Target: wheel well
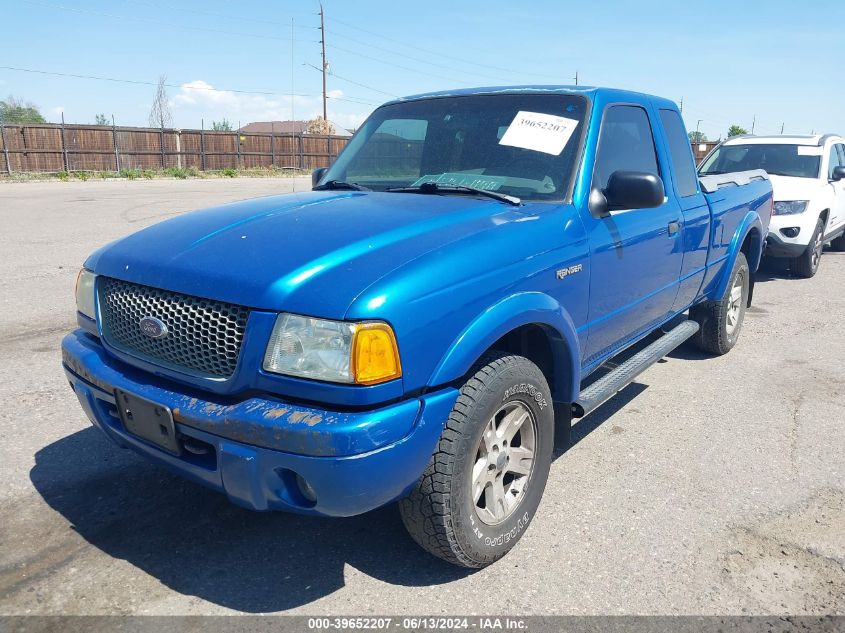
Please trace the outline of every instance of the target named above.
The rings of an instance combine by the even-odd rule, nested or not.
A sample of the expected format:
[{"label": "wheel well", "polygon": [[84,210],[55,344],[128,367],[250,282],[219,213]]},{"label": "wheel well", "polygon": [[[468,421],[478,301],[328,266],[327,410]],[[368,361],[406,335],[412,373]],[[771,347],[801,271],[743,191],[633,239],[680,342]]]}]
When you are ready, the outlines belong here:
[{"label": "wheel well", "polygon": [[752,228],[746,236],[741,246],[740,251],[744,254],[749,265],[750,272],[755,273],[759,267],[762,251],[761,233],[756,228]]},{"label": "wheel well", "polygon": [[555,361],[550,336],[546,326],[537,324],[528,324],[515,329],[498,339],[490,348],[523,356],[538,366],[551,388],[554,397],[555,383]]},{"label": "wheel well", "polygon": [[824,209],[820,214],[820,218],[823,219],[824,225],[824,229],[825,227],[826,229],[829,216],[829,209]]}]

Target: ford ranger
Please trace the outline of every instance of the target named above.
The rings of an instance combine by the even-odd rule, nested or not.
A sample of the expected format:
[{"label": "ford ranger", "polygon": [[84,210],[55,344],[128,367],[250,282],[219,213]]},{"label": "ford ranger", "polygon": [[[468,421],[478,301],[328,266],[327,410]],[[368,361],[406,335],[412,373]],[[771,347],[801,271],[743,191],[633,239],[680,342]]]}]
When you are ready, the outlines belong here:
[{"label": "ford ranger", "polygon": [[[762,170],[698,177],[679,108],[668,100],[619,90],[540,86],[465,90],[398,99],[375,110],[330,168],[315,171],[312,191],[233,203],[176,217],[105,246],[90,256],[76,280],[77,329],[62,340],[64,371],[86,414],[109,438],[196,482],[217,489],[242,507],[340,517],[362,513],[395,501],[411,536],[428,551],[459,566],[482,567],[500,558],[517,543],[537,513],[555,451],[566,449],[573,420],[587,415],[687,338],[712,354],[725,354],[736,344],[751,295],[772,208],[772,187]],[[615,368],[589,375],[639,342]]]}]

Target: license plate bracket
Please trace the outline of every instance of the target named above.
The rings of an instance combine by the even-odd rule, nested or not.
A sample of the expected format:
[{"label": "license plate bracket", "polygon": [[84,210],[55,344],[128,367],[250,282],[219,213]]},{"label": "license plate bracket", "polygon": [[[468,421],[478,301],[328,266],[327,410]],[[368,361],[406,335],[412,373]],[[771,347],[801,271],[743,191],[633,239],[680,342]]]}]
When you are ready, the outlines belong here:
[{"label": "license plate bracket", "polygon": [[174,455],[181,454],[181,448],[176,436],[175,426],[171,410],[167,407],[120,389],[115,390],[116,405],[124,428],[131,434],[155,445]]}]

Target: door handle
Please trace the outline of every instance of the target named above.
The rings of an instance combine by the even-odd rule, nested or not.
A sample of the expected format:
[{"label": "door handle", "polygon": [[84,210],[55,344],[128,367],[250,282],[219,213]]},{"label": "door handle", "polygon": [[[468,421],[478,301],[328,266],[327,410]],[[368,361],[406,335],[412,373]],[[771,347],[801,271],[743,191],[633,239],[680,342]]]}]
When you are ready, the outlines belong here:
[{"label": "door handle", "polygon": [[668,223],[668,236],[672,236],[679,232],[680,228],[680,223],[677,219]]}]

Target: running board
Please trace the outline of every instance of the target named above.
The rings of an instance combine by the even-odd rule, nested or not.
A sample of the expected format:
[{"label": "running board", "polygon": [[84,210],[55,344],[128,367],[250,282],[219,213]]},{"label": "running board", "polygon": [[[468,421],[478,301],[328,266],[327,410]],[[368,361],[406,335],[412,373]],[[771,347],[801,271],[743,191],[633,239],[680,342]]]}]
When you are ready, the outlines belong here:
[{"label": "running board", "polygon": [[615,395],[634,380],[648,368],[695,334],[699,329],[699,325],[696,321],[686,320],[624,362],[604,376],[582,390],[577,401],[572,404],[572,414],[576,419],[586,416]]}]

